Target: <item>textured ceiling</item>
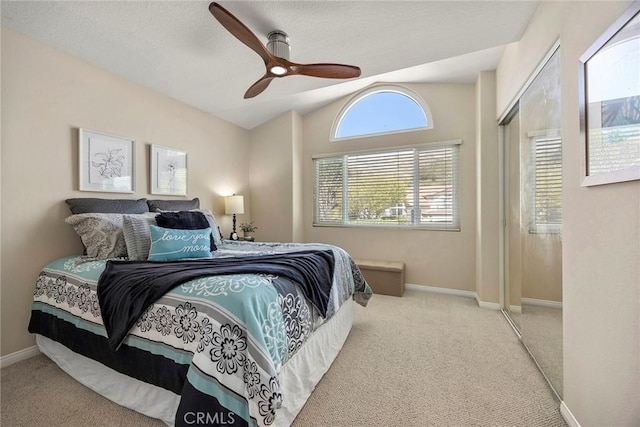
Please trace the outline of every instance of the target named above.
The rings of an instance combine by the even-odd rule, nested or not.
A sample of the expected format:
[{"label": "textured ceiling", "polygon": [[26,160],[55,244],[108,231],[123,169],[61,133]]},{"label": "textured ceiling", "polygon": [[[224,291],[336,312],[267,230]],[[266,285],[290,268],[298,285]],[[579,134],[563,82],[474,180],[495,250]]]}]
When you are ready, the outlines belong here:
[{"label": "textured ceiling", "polygon": [[504,45],[519,39],[536,7],[538,1],[291,1],[225,1],[219,2],[266,42],[266,34],[275,28],[287,32],[291,41],[291,60],[298,63],[330,62],[357,65],[363,70],[361,78],[347,81],[294,76],[274,80],[267,90],[254,99],[243,100],[245,90],[264,73],[264,66],[259,56],[230,35],[209,13],[207,1],[8,1],[2,0],[2,24],[147,87],[246,128],[250,129],[286,111],[294,109],[304,114],[340,97],[376,82],[474,82],[478,71],[495,68]]}]

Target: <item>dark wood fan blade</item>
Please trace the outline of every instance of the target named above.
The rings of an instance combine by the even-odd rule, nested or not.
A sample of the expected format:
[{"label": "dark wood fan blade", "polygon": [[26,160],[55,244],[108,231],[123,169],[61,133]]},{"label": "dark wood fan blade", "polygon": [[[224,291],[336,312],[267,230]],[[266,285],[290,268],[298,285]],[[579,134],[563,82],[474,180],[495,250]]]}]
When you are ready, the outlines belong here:
[{"label": "dark wood fan blade", "polygon": [[212,2],[209,6],[209,10],[214,17],[234,36],[244,44],[256,52],[263,59],[265,63],[268,63],[272,57],[265,46],[260,41],[254,33],[232,14],[216,2]]},{"label": "dark wood fan blade", "polygon": [[290,73],[288,74],[296,74],[316,77],[342,79],[359,77],[361,75],[361,71],[359,67],[349,65],[325,63],[311,64],[300,64],[290,63],[289,67]]},{"label": "dark wood fan blade", "polygon": [[252,98],[258,95],[264,91],[268,87],[272,80],[273,80],[274,76],[267,73],[260,79],[251,86],[246,92],[244,96],[244,99]]}]

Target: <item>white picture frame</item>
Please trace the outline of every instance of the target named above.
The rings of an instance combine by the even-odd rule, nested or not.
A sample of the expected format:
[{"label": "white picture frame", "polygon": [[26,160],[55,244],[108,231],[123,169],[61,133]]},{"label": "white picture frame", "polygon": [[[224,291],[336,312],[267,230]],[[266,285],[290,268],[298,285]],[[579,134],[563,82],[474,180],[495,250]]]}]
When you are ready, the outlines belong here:
[{"label": "white picture frame", "polygon": [[187,152],[180,150],[155,144],[152,143],[150,153],[150,193],[156,195],[164,195],[187,196],[187,191],[188,171]]},{"label": "white picture frame", "polygon": [[79,127],[79,144],[78,148],[79,158],[79,191],[127,193],[133,193],[135,189],[134,180],[135,151],[134,146],[135,141],[131,139],[85,129]]}]

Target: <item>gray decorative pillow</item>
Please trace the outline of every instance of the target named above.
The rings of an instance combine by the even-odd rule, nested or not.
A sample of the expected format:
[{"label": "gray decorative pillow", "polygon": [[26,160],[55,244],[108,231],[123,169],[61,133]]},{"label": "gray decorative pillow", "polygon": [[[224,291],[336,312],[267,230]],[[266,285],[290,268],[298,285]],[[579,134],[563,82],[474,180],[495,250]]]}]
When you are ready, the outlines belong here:
[{"label": "gray decorative pillow", "polygon": [[129,260],[147,260],[150,251],[151,243],[150,225],[157,225],[155,218],[158,213],[149,213],[138,215],[123,215],[123,231]]},{"label": "gray decorative pillow", "polygon": [[111,199],[89,198],[71,198],[64,201],[69,205],[72,214],[95,213],[109,213],[132,214],[139,214],[149,212],[149,208],[147,204],[147,200],[144,198],[136,200],[128,199]]},{"label": "gray decorative pillow", "polygon": [[123,215],[116,213],[84,213],[66,217],[65,222],[71,225],[80,237],[86,249],[87,256],[91,258],[104,259],[118,257],[123,257],[127,255],[127,251],[123,233]]},{"label": "gray decorative pillow", "polygon": [[148,208],[149,212],[168,211],[178,211],[195,210],[200,208],[199,198],[195,198],[191,200],[147,200]]},{"label": "gray decorative pillow", "polygon": [[212,231],[213,240],[216,246],[221,244],[222,240],[218,226],[215,217],[214,213],[210,210],[206,209],[196,209],[196,211],[203,213],[208,221]]}]

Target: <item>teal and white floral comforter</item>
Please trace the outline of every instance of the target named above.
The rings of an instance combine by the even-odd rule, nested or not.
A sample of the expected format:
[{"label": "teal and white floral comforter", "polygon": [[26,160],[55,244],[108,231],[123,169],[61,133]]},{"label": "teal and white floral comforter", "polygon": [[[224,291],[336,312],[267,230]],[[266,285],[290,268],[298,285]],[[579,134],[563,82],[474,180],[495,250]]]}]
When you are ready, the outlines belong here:
[{"label": "teal and white floral comforter", "polygon": [[316,249],[331,249],[335,258],[334,278],[326,319],[321,318],[296,285],[287,279],[268,275],[242,275],[212,276],[190,281],[175,288],[147,309],[134,326],[118,351],[112,353],[107,343],[96,292],[97,282],[105,266],[105,260],[78,263],[79,256],[66,257],[51,263],[42,272],[37,281],[29,330],[60,342],[75,351],[128,375],[172,391],[182,396],[176,419],[176,425],[185,425],[185,413],[201,410],[227,412],[236,425],[269,425],[273,423],[282,400],[278,375],[283,364],[301,347],[312,332],[335,313],[350,296],[363,306],[371,296],[371,291],[351,257],[342,249],[329,245],[226,242],[214,253],[216,257],[238,257]]}]

